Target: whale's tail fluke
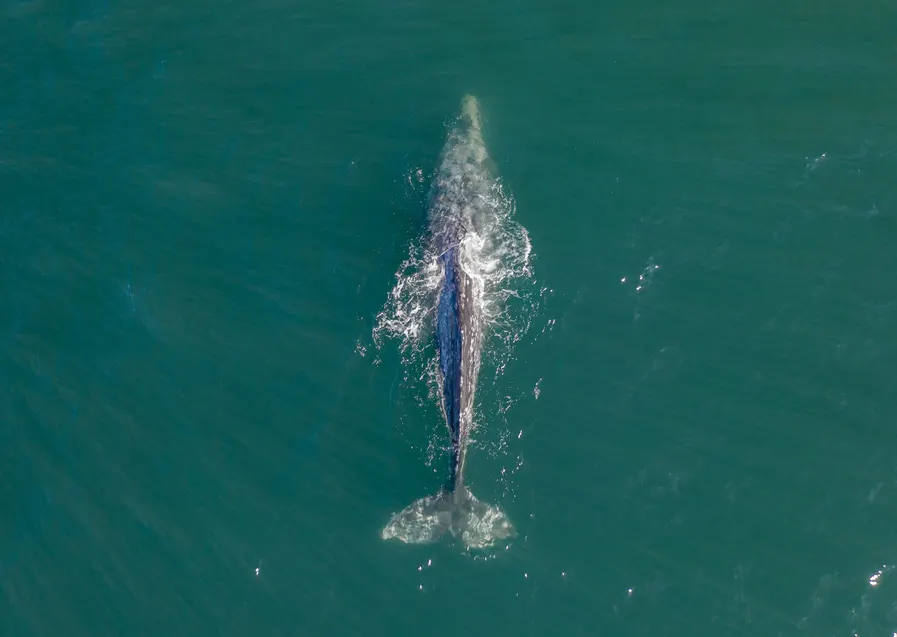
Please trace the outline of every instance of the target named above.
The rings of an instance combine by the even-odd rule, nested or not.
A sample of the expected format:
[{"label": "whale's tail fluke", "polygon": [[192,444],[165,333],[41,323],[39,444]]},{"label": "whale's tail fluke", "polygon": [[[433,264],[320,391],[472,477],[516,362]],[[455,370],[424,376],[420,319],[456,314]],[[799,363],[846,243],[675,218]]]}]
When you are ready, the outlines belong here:
[{"label": "whale's tail fluke", "polygon": [[398,539],[407,543],[424,543],[435,542],[447,532],[460,539],[466,547],[476,549],[487,548],[499,540],[516,536],[516,531],[508,518],[499,508],[477,500],[464,486],[452,491],[446,489],[436,494],[420,499],[393,516],[380,534],[383,539]]}]

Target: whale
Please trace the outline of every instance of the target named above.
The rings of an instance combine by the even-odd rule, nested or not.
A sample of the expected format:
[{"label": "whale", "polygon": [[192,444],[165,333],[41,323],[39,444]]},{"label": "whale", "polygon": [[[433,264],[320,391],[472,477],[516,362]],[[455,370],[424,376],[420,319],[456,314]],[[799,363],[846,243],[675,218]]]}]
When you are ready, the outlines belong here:
[{"label": "whale", "polygon": [[445,483],[437,493],[417,500],[392,517],[381,533],[382,539],[394,539],[413,544],[435,542],[447,534],[459,539],[468,549],[486,548],[501,540],[516,536],[516,530],[505,513],[499,508],[477,499],[468,488],[464,473],[470,434],[473,428],[474,404],[481,363],[485,324],[482,297],[477,288],[478,283],[465,264],[465,240],[478,229],[489,209],[482,192],[489,182],[490,165],[482,134],[479,104],[473,95],[462,98],[460,113],[446,140],[431,189],[428,208],[428,229],[432,252],[436,257],[442,278],[435,313],[435,333],[441,406],[451,443],[449,470]]}]

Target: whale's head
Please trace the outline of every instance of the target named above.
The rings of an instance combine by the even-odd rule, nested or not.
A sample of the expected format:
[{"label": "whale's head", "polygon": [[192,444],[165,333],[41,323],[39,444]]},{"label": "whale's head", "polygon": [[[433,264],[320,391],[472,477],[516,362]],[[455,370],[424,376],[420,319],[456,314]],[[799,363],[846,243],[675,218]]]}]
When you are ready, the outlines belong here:
[{"label": "whale's head", "polygon": [[480,130],[480,114],[478,101],[475,96],[468,94],[463,97],[461,107],[461,111],[462,117],[466,119],[471,127],[476,130]]}]

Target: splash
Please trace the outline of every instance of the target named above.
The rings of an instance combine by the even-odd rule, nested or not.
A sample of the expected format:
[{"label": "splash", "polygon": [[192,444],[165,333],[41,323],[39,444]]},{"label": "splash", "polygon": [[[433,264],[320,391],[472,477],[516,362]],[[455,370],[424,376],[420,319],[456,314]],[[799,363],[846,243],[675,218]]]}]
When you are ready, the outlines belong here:
[{"label": "splash", "polygon": [[[461,242],[461,265],[475,283],[476,301],[481,309],[486,331],[483,356],[500,375],[511,356],[515,346],[529,331],[541,298],[533,273],[533,251],[527,230],[514,219],[516,205],[500,179],[489,174],[479,174],[475,205],[477,224],[468,230]],[[431,218],[431,230],[411,242],[405,259],[396,272],[394,285],[376,318],[372,336],[374,347],[379,350],[389,342],[398,342],[403,364],[411,371],[410,378],[425,380],[431,389],[438,390],[434,342],[436,305],[443,280],[443,272],[433,235]],[[450,136],[447,158],[430,178],[438,188],[440,175],[460,168],[452,164],[452,157],[461,151]]]}]

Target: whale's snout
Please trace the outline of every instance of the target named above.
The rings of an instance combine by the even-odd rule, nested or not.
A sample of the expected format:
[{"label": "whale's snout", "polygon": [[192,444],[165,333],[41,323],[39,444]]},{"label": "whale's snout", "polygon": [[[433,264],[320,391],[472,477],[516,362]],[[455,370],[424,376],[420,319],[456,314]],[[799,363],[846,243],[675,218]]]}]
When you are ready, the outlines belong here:
[{"label": "whale's snout", "polygon": [[462,115],[469,120],[470,126],[475,129],[480,129],[480,115],[478,102],[475,96],[469,94],[464,96],[461,109]]}]

